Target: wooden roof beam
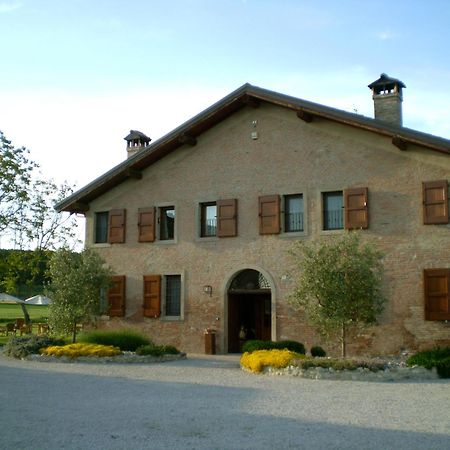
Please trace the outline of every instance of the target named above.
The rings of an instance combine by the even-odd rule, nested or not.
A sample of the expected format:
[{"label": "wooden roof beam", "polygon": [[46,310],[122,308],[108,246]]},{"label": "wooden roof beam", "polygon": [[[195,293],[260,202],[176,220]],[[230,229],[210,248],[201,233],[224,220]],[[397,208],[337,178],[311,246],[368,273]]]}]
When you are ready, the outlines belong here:
[{"label": "wooden roof beam", "polygon": [[127,168],[125,172],[125,176],[129,178],[140,179],[142,178],[142,174],[141,171],[129,168]]},{"label": "wooden roof beam", "polygon": [[297,110],[297,117],[306,122],[309,123],[313,121],[313,116],[311,113],[307,112],[302,109],[298,109],[300,110]]},{"label": "wooden roof beam", "polygon": [[82,214],[88,211],[89,209],[89,205],[85,203],[81,202],[75,202],[70,205],[70,212],[71,214],[76,213],[82,213]]},{"label": "wooden roof beam", "polygon": [[245,105],[255,108],[259,108],[261,103],[261,102],[259,99],[247,94],[247,95],[244,96],[242,100]]},{"label": "wooden roof beam", "polygon": [[196,137],[185,133],[182,133],[178,138],[179,143],[182,144],[186,144],[191,146],[195,146],[197,144],[197,140]]},{"label": "wooden roof beam", "polygon": [[392,144],[398,148],[403,151],[406,151],[408,146],[407,141],[402,138],[399,136],[393,136],[392,140]]}]

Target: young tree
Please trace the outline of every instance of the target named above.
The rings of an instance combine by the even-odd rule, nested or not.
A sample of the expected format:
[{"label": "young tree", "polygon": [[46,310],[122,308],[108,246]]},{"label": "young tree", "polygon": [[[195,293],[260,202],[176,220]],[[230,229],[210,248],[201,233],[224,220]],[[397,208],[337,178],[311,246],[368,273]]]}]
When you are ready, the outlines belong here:
[{"label": "young tree", "polygon": [[73,193],[73,187],[65,183],[58,185],[52,180],[37,179],[33,181],[29,200],[26,206],[22,211],[20,232],[16,234],[16,245],[20,248],[27,247],[37,251],[53,250],[64,247],[69,247],[72,249],[79,243],[76,234],[78,224],[75,217],[67,213],[59,213],[55,211],[54,205],[68,196]]},{"label": "young tree", "polygon": [[369,244],[362,245],[358,232],[345,233],[342,237],[308,243],[298,242],[294,248],[293,252],[299,272],[296,288],[289,300],[293,306],[305,311],[309,319],[324,337],[328,338],[340,334],[341,352],[342,356],[346,357],[347,332],[349,327],[357,327],[376,323],[377,317],[383,310],[385,300],[381,292],[382,264],[382,254]]},{"label": "young tree", "polygon": [[76,342],[77,324],[84,322],[99,314],[100,310],[101,296],[109,286],[112,273],[101,258],[95,251],[88,249],[80,253],[75,253],[65,249],[60,249],[53,254],[50,264],[51,283],[48,289],[48,296],[52,299],[52,303],[49,307],[49,325],[55,332],[67,334],[72,333],[73,342]]},{"label": "young tree", "polygon": [[19,148],[15,148],[10,141],[6,139],[0,130],[0,233],[8,228],[14,231],[19,224],[18,219],[29,198],[29,189],[31,182],[31,176],[33,171],[37,166],[34,162],[30,161],[27,156],[29,151],[23,147]]}]

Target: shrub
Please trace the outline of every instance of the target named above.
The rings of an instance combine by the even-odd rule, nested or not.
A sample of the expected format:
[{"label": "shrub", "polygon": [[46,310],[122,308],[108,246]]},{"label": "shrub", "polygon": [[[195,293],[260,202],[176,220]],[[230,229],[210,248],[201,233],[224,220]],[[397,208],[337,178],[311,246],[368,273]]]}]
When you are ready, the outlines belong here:
[{"label": "shrub", "polygon": [[94,356],[99,357],[116,356],[122,354],[121,350],[118,347],[85,343],[77,343],[73,344],[69,344],[64,346],[51,346],[41,349],[41,354],[49,356],[55,356],[59,357],[64,356],[71,358],[74,358],[82,356]]},{"label": "shrub", "polygon": [[325,351],[322,347],[318,346],[313,346],[311,349],[311,356],[316,357],[324,357],[326,356],[326,352]]},{"label": "shrub", "polygon": [[289,350],[293,352],[301,354],[305,354],[305,348],[303,344],[299,342],[290,340],[274,342],[274,341],[250,340],[245,342],[243,346],[243,353],[247,352],[249,353],[260,350],[285,349]]},{"label": "shrub", "polygon": [[161,346],[151,343],[146,345],[138,347],[136,350],[136,354],[141,355],[149,355],[157,357],[162,356],[166,354],[178,354],[180,353],[174,346],[166,345]]},{"label": "shrub", "polygon": [[146,336],[134,330],[127,330],[114,331],[96,330],[82,335],[79,339],[80,341],[89,343],[114,346],[119,348],[123,351],[136,351],[137,348],[144,345],[150,344],[151,342]]},{"label": "shrub", "polygon": [[437,372],[440,378],[450,378],[450,357],[448,357],[436,362],[436,366]]},{"label": "shrub", "polygon": [[274,349],[272,350],[257,350],[251,353],[245,352],[240,359],[240,364],[254,372],[260,372],[267,366],[278,368],[283,368],[288,366],[292,360],[303,356],[289,350],[283,349],[284,350]]},{"label": "shrub", "polygon": [[12,337],[4,347],[4,353],[8,356],[16,358],[23,358],[31,354],[38,354],[40,349],[52,345],[57,346],[64,345],[64,340],[46,336],[26,335],[24,336]]},{"label": "shrub", "polygon": [[438,375],[442,378],[450,378],[450,347],[441,348],[437,347],[437,348],[430,350],[419,352],[413,355],[407,359],[406,363],[408,366],[412,366],[416,365],[424,367],[430,370],[434,367],[436,367]]},{"label": "shrub", "polygon": [[416,365],[424,367],[430,369],[435,366],[437,361],[450,357],[450,347],[442,348],[437,347],[437,348],[430,350],[419,352],[413,355],[407,359],[406,363],[408,366],[412,366]]}]

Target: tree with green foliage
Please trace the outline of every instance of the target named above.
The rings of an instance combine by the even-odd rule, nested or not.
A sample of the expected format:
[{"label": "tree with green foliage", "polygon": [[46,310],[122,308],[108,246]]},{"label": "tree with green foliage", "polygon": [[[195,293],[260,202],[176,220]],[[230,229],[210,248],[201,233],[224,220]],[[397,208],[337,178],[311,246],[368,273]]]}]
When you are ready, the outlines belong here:
[{"label": "tree with green foliage", "polygon": [[375,324],[379,315],[383,310],[385,300],[381,291],[381,284],[383,268],[382,261],[382,254],[371,245],[361,243],[359,234],[355,232],[349,232],[338,238],[334,237],[309,243],[297,242],[292,252],[299,272],[296,288],[290,297],[290,303],[295,307],[305,312],[310,321],[326,339],[339,335],[342,356],[345,357],[349,329],[371,324]]},{"label": "tree with green foliage", "polygon": [[0,233],[8,228],[14,231],[20,225],[19,220],[21,212],[26,205],[29,199],[29,188],[31,184],[31,178],[33,170],[38,166],[27,158],[29,152],[25,147],[15,148],[0,130]]},{"label": "tree with green foliage", "polygon": [[101,298],[110,284],[111,270],[97,253],[91,249],[87,249],[80,253],[76,253],[65,249],[60,249],[53,254],[50,264],[51,283],[47,289],[48,296],[53,300],[49,308],[49,325],[55,333],[72,334],[72,341],[76,342],[77,324],[88,321],[100,313]]}]

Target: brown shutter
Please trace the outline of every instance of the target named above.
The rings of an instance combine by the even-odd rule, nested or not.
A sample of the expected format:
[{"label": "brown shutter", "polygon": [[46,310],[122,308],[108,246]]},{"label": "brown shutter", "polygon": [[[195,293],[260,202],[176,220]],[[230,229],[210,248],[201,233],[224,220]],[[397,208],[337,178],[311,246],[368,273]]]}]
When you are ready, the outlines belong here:
[{"label": "brown shutter", "polygon": [[353,188],[344,190],[344,201],[345,223],[345,229],[365,229],[369,227],[368,206],[368,188]]},{"label": "brown shutter", "polygon": [[125,315],[125,289],[126,285],[125,280],[126,280],[125,276],[115,276],[111,277],[112,284],[107,295],[108,299],[109,309],[108,313],[110,317],[121,317]]},{"label": "brown shutter", "polygon": [[449,223],[448,202],[448,184],[447,180],[438,180],[440,181],[426,182],[422,182],[423,190],[423,218],[424,224],[445,224]]},{"label": "brown shutter", "polygon": [[161,275],[147,275],[143,277],[144,284],[143,291],[143,316],[147,317],[151,317],[155,318],[160,316],[161,312]]},{"label": "brown shutter", "polygon": [[425,307],[425,320],[450,320],[450,269],[424,269],[424,285]]},{"label": "brown shutter", "polygon": [[237,199],[230,199],[226,200],[217,200],[217,237],[232,237],[237,235]]},{"label": "brown shutter", "polygon": [[108,243],[125,243],[125,233],[126,213],[126,209],[117,209],[109,211],[109,234]]},{"label": "brown shutter", "polygon": [[138,241],[141,242],[153,242],[155,239],[155,207],[149,208],[140,208],[138,211],[138,228],[139,226]]},{"label": "brown shutter", "polygon": [[270,195],[268,196],[263,196],[259,197],[259,232],[261,235],[268,234],[278,234],[280,231],[280,195]]}]

